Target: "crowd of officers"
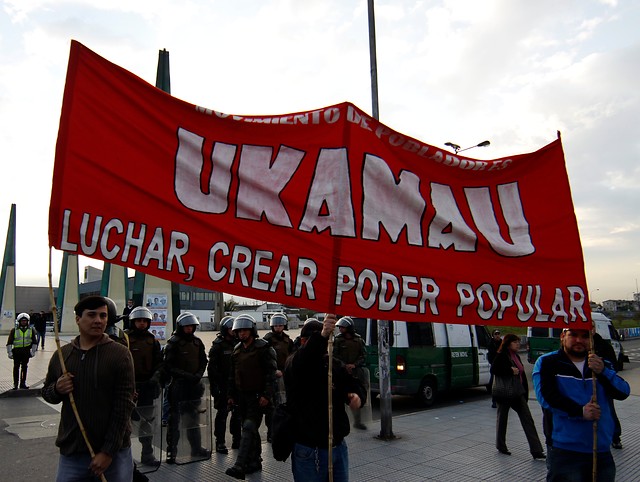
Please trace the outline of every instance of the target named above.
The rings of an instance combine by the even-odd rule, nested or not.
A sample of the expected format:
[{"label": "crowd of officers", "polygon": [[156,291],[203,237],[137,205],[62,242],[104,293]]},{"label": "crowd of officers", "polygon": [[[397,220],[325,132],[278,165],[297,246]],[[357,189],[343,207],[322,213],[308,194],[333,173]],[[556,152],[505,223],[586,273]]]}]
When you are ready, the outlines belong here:
[{"label": "crowd of officers", "polygon": [[[133,412],[132,419],[139,422],[139,439],[142,446],[141,463],[146,466],[156,466],[160,463],[154,455],[152,422],[154,418],[154,403],[164,386],[163,423],[166,427],[166,463],[176,463],[181,423],[191,450],[191,460],[209,458],[211,451],[202,446],[199,417],[205,411],[201,406],[205,389],[201,379],[206,369],[216,412],[214,423],[215,451],[222,454],[230,453],[226,443],[227,419],[232,442],[231,449],[237,449],[236,461],[225,473],[238,479],[262,469],[261,444],[259,430],[264,415],[267,428],[267,440],[271,442],[271,418],[277,405],[287,400],[283,377],[287,358],[295,352],[299,345],[299,340],[292,340],[286,332],[288,318],[282,313],[271,315],[270,332],[260,339],[254,318],[244,313],[236,317],[226,316],[221,320],[220,330],[212,344],[207,359],[204,343],[195,333],[200,323],[193,314],[186,312],[177,317],[175,330],[162,351],[159,343],[149,331],[152,315],[147,307],[133,307],[128,315],[125,332],[114,325],[118,318],[114,315],[106,330],[108,336],[130,348],[134,364],[138,408]],[[335,339],[333,355],[343,362],[348,373],[360,379],[364,379],[365,348],[364,341],[355,331],[353,321],[347,316],[337,322],[340,332]],[[354,413],[354,428],[365,429],[357,409]],[[307,322],[319,322],[312,317]]]}]

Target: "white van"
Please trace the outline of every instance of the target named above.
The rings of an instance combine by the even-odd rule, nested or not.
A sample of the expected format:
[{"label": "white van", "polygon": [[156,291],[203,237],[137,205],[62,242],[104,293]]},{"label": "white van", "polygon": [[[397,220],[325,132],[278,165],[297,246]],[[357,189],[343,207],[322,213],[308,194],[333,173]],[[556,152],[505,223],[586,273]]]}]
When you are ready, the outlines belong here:
[{"label": "white van", "polygon": [[[535,363],[538,357],[545,353],[559,349],[560,345],[560,334],[563,328],[547,328],[529,327],[527,333],[529,346],[528,359],[529,363]],[[629,361],[625,354],[620,340],[619,333],[614,328],[609,318],[601,312],[592,312],[592,319],[595,325],[596,331],[603,339],[611,344],[617,357],[617,363],[616,370],[619,371],[623,369],[624,363]]]},{"label": "white van", "polygon": [[[490,336],[485,326],[421,322],[389,321],[390,341],[389,345],[390,361],[391,393],[401,395],[413,395],[425,406],[430,406],[434,403],[437,393],[454,389],[488,385],[490,377],[490,366],[487,356]],[[371,374],[371,392],[376,395],[379,391],[377,320],[361,318],[353,318],[356,331],[362,336],[367,347],[367,366]]]}]

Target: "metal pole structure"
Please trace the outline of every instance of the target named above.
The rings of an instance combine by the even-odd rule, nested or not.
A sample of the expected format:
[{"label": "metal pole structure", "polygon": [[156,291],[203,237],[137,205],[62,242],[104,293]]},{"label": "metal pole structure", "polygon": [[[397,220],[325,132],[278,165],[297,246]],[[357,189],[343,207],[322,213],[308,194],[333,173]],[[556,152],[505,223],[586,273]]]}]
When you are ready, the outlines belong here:
[{"label": "metal pole structure", "polygon": [[371,85],[372,97],[372,114],[375,119],[379,120],[378,92],[377,73],[377,65],[376,42],[374,9],[374,0],[368,0],[368,14],[369,36],[370,64]]},{"label": "metal pole structure", "polygon": [[[381,427],[379,438],[385,440],[389,440],[394,438],[392,427],[392,414],[390,372],[389,337],[389,322],[386,320],[377,320],[378,336],[378,353],[380,407]],[[372,98],[372,114],[375,119],[379,120],[378,95],[377,72],[376,42],[374,8],[374,0],[368,0],[369,45],[370,49],[371,82]]]}]

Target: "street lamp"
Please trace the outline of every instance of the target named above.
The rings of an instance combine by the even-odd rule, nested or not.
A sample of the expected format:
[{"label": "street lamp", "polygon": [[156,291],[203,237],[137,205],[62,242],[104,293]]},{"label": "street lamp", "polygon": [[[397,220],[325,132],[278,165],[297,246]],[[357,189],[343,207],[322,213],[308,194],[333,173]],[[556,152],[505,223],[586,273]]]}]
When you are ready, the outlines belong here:
[{"label": "street lamp", "polygon": [[490,141],[486,140],[477,144],[463,149],[458,145],[454,143],[450,142],[445,142],[445,146],[451,147],[455,152],[457,154],[460,152],[468,150],[477,147],[485,147],[490,145]]}]

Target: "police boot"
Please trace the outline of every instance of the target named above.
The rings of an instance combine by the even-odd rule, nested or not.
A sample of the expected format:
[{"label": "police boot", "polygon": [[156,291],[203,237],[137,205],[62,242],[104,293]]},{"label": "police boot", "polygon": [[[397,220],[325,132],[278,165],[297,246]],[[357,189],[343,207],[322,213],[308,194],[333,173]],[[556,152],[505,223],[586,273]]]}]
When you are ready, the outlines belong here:
[{"label": "police boot", "polygon": [[26,370],[26,368],[22,370],[20,382],[20,388],[23,389],[27,389],[30,387],[26,385],[27,368]]},{"label": "police boot", "polygon": [[176,463],[176,459],[175,452],[167,452],[166,461],[167,464],[174,464]]},{"label": "police boot", "polygon": [[160,465],[160,461],[156,459],[153,453],[153,449],[148,441],[147,444],[143,443],[143,447],[141,455],[141,462],[143,465],[156,467]]},{"label": "police boot", "polygon": [[363,424],[361,420],[361,413],[360,409],[357,409],[352,411],[353,416],[354,420],[353,427],[360,430],[367,430],[367,426]]},{"label": "police boot", "polygon": [[237,479],[241,480],[245,480],[245,474],[244,470],[240,466],[236,464],[225,471],[225,474]]},{"label": "police boot", "polygon": [[224,454],[228,454],[228,448],[227,448],[224,440],[216,440],[215,449],[217,453]]}]

